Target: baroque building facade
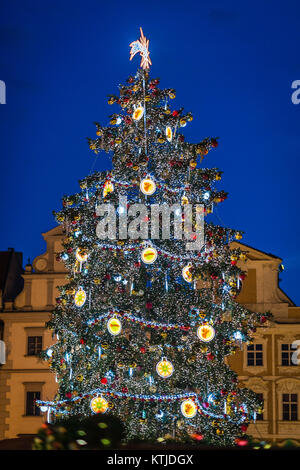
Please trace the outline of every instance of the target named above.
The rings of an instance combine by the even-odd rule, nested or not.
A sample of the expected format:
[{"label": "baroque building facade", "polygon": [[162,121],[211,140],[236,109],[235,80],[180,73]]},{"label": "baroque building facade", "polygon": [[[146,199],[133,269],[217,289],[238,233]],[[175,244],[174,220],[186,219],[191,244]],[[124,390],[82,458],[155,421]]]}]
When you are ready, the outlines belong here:
[{"label": "baroque building facade", "polygon": [[[282,260],[274,255],[268,254],[238,242],[233,242],[232,246],[238,246],[247,251],[247,260],[239,262],[243,270],[248,272],[237,300],[251,310],[262,312],[271,311],[274,319],[268,326],[258,329],[255,334],[253,344],[243,346],[242,350],[229,358],[230,365],[238,374],[241,385],[253,389],[264,401],[264,411],[249,428],[249,432],[253,437],[271,442],[283,443],[287,440],[291,440],[300,445],[300,368],[297,357],[296,341],[300,339],[300,310],[278,286],[278,273]],[[35,399],[49,400],[53,398],[57,386],[54,376],[49,370],[47,364],[38,359],[38,352],[54,343],[51,332],[44,327],[48,320],[58,294],[57,286],[62,285],[66,282],[66,272],[62,263],[56,260],[56,253],[62,250],[61,242],[63,235],[61,227],[56,227],[43,235],[47,245],[46,252],[35,258],[32,265],[26,265],[23,275],[24,287],[13,300],[2,297],[2,308],[0,318],[2,348],[0,356],[0,439],[5,439],[34,434],[46,418],[35,405]]]}]

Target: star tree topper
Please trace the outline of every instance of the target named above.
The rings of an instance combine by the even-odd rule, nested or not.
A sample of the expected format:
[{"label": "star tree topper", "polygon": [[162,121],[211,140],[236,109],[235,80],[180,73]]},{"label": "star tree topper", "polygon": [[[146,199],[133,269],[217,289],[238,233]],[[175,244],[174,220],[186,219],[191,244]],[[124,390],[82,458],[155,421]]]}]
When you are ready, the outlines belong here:
[{"label": "star tree topper", "polygon": [[135,54],[139,52],[142,58],[141,61],[141,66],[144,70],[149,68],[152,63],[150,57],[149,58],[150,53],[148,48],[149,46],[149,40],[146,39],[143,33],[143,31],[141,27],[140,28],[141,36],[139,40],[135,41],[130,44],[131,49],[130,52],[130,61],[135,55]]}]

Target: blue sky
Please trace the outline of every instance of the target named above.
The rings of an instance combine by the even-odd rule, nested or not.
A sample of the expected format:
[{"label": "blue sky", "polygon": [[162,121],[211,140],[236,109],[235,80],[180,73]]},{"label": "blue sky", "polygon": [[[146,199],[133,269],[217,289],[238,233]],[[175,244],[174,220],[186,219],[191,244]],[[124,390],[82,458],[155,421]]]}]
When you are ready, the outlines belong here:
[{"label": "blue sky", "polygon": [[[196,1],[106,2],[99,0],[72,1],[42,0],[10,0],[0,4],[0,79],[5,81],[7,89],[7,104],[0,107],[1,203],[2,229],[0,233],[0,251],[12,247],[23,252],[25,261],[42,253],[46,246],[40,234],[55,226],[52,211],[60,208],[62,195],[78,192],[78,180],[90,173],[94,160],[85,139],[95,135],[94,120],[106,125],[112,109],[107,103],[106,95],[117,93],[117,86],[136,70],[140,60],[129,62],[129,43],[138,38],[140,25],[149,41],[152,62],[151,75],[161,79],[161,86],[176,88],[176,106],[193,112],[194,121],[184,130],[188,140],[196,142],[207,136],[220,136],[220,144],[217,150],[209,153],[204,162],[209,167],[218,167],[225,172],[220,187],[229,192],[229,198],[218,207],[218,222],[246,232],[242,242],[281,257],[285,266],[280,286],[300,306],[300,290],[297,285],[300,272],[299,236],[300,232],[299,209],[300,105],[293,105],[291,83],[300,78],[300,3],[296,1],[256,0],[234,1],[200,0]],[[94,165],[97,170],[108,168],[108,159],[102,158]]]}]

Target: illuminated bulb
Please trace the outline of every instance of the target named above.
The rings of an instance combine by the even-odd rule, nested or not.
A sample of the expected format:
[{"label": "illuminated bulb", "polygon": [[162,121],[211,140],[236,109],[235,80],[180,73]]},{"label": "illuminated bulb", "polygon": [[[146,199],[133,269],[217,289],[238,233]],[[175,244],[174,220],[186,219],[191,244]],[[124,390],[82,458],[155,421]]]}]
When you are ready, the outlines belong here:
[{"label": "illuminated bulb", "polygon": [[233,336],[235,340],[239,340],[238,341],[242,340],[243,337],[242,336],[241,332],[237,331],[238,332],[235,332]]},{"label": "illuminated bulb", "polygon": [[125,208],[122,206],[120,206],[117,210],[118,214],[122,214],[125,213]]}]

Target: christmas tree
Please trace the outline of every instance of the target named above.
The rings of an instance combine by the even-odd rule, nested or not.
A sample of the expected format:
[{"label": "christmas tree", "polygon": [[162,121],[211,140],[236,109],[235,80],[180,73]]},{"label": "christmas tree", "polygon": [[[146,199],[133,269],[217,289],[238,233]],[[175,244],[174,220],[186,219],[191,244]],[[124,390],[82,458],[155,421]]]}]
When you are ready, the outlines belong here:
[{"label": "christmas tree", "polygon": [[[64,227],[63,251],[56,256],[64,262],[68,272],[68,283],[61,287],[56,307],[48,324],[56,338],[55,344],[43,352],[57,378],[59,391],[52,402],[38,402],[51,417],[88,416],[94,413],[107,413],[119,417],[125,425],[127,440],[138,439],[161,441],[171,438],[181,441],[204,440],[214,445],[231,445],[245,439],[248,425],[262,409],[256,394],[239,386],[237,376],[225,362],[225,358],[235,352],[242,344],[251,342],[253,332],[267,320],[268,316],[248,311],[235,300],[241,288],[245,274],[238,266],[238,260],[247,258],[244,251],[230,248],[230,241],[242,238],[241,232],[213,224],[209,219],[215,205],[223,201],[228,194],[215,188],[223,173],[216,168],[203,168],[203,157],[218,145],[218,138],[207,138],[196,144],[186,143],[181,130],[193,119],[192,114],[171,106],[176,90],[158,88],[159,80],[149,77],[150,57],[147,41],[141,29],[141,39],[131,44],[131,59],[138,51],[142,57],[141,68],[120,87],[118,96],[110,95],[107,103],[120,106],[110,117],[110,126],[104,127],[96,122],[96,139],[89,139],[89,147],[97,154],[104,151],[111,155],[113,169],[94,173],[80,181],[80,193],[63,197],[63,209],[56,213],[56,220]],[[174,208],[173,217],[152,219],[156,209]],[[199,249],[187,248],[187,242],[197,240],[202,225],[203,242]],[[198,209],[189,217],[185,209],[193,205]]]}]

